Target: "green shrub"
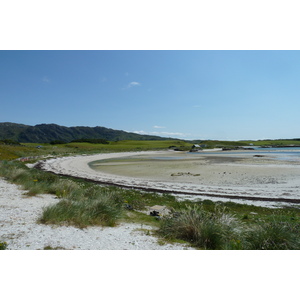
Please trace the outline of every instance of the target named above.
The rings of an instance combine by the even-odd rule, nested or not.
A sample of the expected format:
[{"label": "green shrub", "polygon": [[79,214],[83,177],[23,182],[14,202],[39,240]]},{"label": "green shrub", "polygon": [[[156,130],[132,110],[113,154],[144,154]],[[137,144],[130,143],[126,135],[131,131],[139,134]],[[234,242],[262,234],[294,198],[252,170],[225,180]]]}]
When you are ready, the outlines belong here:
[{"label": "green shrub", "polygon": [[0,240],[0,250],[6,250],[7,248],[7,243],[5,242],[1,242]]}]

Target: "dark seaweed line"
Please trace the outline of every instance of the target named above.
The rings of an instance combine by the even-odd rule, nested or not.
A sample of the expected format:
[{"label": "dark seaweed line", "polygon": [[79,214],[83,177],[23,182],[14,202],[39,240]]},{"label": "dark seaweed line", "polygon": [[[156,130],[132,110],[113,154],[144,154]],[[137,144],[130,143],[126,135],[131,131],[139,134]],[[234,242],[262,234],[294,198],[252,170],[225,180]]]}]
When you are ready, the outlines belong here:
[{"label": "dark seaweed line", "polygon": [[196,192],[180,191],[174,191],[166,190],[158,188],[150,188],[133,186],[129,186],[125,184],[119,184],[109,181],[100,181],[78,176],[68,175],[62,173],[50,171],[44,169],[44,162],[39,162],[34,168],[47,172],[61,176],[74,178],[77,179],[82,179],[88,182],[104,185],[108,185],[122,188],[140,190],[148,192],[155,192],[167,194],[189,195],[194,196],[202,196],[222,198],[229,199],[236,199],[256,201],[280,202],[291,203],[300,203],[300,199],[282,198],[269,198],[259,197],[247,196],[227,195],[207,193]]}]

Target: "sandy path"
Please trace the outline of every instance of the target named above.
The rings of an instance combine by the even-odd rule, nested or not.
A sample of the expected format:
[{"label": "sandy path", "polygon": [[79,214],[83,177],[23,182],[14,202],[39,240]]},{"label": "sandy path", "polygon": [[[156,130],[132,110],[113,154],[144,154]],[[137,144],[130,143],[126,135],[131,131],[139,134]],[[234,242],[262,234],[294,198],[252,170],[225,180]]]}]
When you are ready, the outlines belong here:
[{"label": "sandy path", "polygon": [[151,227],[139,224],[121,224],[116,227],[89,227],[85,229],[80,229],[70,226],[54,226],[38,224],[36,222],[42,212],[42,208],[49,205],[57,203],[59,200],[51,195],[42,195],[38,197],[28,197],[24,196],[24,191],[20,190],[17,185],[11,184],[0,178],[0,241],[4,241],[8,243],[8,249],[13,250],[32,250],[43,249],[48,246],[55,248],[57,247],[70,250],[76,249],[89,250],[174,250],[193,249],[180,244],[170,244],[160,245],[157,238],[146,233]]},{"label": "sandy path", "polygon": [[[89,156],[68,157],[48,160],[42,164],[42,169],[56,173],[89,179],[104,183],[113,184],[122,186],[139,188],[147,190],[166,191],[172,193],[217,197],[224,197],[230,199],[267,200],[273,199],[279,201],[300,202],[300,165],[281,161],[277,161],[269,157],[254,160],[253,155],[228,155],[210,156],[192,157],[185,153],[178,153],[167,151],[158,151],[156,152],[137,152],[100,154]],[[94,161],[106,159],[128,157],[132,157],[175,156],[183,158],[182,160],[163,161],[158,163],[146,162],[147,168],[141,168],[141,163],[129,165],[124,164],[103,166],[102,171],[92,169],[88,164]]]}]

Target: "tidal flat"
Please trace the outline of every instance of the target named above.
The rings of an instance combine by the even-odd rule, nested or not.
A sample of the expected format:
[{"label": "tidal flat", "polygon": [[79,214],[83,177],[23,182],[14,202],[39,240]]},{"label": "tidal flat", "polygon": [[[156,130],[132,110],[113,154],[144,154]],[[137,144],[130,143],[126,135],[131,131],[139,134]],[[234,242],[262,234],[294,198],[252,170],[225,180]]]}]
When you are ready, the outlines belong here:
[{"label": "tidal flat", "polygon": [[272,153],[259,155],[251,151],[232,151],[225,153],[221,151],[197,153],[169,151],[158,151],[154,152],[136,152],[101,154],[86,156],[68,157],[45,162],[43,168],[56,173],[85,178],[103,183],[112,184],[129,188],[135,188],[160,192],[210,197],[221,197],[231,199],[238,199],[268,201],[300,202],[299,192],[300,184],[300,162],[296,156],[294,160],[282,160]]}]

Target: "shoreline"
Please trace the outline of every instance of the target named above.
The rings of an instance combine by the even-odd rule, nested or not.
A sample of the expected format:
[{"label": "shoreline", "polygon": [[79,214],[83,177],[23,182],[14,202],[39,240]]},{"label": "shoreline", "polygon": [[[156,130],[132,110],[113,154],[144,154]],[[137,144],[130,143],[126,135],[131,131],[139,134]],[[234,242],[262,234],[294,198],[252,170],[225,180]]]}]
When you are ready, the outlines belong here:
[{"label": "shoreline", "polygon": [[[300,166],[285,162],[275,161],[269,158],[258,160],[240,154],[223,155],[219,153],[217,158],[203,155],[194,159],[185,153],[176,153],[168,151],[109,153],[86,156],[67,157],[47,160],[39,163],[35,167],[56,174],[81,178],[101,184],[113,185],[126,188],[132,188],[152,192],[168,193],[180,195],[220,198],[231,200],[244,200],[291,203],[300,203],[299,190]],[[113,166],[102,164],[102,168],[107,168],[106,172],[93,170],[88,164],[94,161],[131,157],[149,157],[158,155],[167,157],[171,156],[184,158],[172,162],[146,163],[149,168],[145,171],[140,165],[127,166],[121,163]],[[193,172],[187,173],[182,172],[183,176],[170,176],[169,166],[180,168],[194,168],[203,172],[203,176],[191,176]],[[142,174],[139,178],[133,175]],[[129,176],[123,176],[128,172]]]}]

